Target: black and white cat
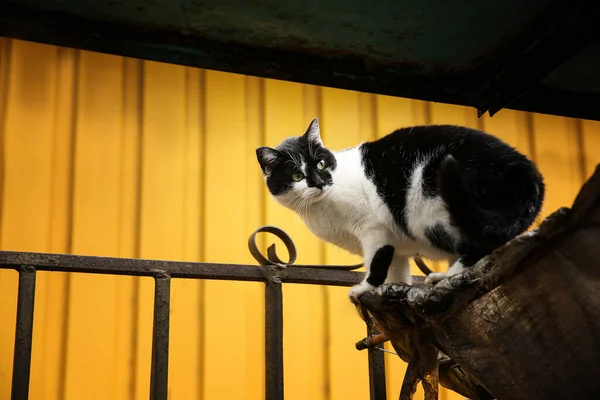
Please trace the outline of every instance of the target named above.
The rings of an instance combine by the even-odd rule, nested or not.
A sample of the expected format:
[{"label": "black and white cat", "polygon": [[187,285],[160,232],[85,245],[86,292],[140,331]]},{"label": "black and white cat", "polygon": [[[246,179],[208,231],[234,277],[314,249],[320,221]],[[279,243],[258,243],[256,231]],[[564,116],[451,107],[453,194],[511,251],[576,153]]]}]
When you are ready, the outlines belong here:
[{"label": "black and white cat", "polygon": [[475,264],[478,260],[514,237],[522,233],[531,225],[541,209],[545,188],[542,177],[533,162],[499,139],[478,130],[451,125],[419,126],[400,129],[378,140],[361,144],[356,147],[337,152],[326,149],[322,143],[318,121],[316,117],[302,136],[286,138],[277,148],[260,147],[256,151],[269,191],[279,203],[297,212],[315,235],[354,254],[361,255],[367,272],[363,281],[351,289],[349,295],[354,299],[386,282],[411,282],[408,258],[419,255],[432,260],[448,260],[451,266],[447,273],[431,273],[425,281],[433,283]]}]

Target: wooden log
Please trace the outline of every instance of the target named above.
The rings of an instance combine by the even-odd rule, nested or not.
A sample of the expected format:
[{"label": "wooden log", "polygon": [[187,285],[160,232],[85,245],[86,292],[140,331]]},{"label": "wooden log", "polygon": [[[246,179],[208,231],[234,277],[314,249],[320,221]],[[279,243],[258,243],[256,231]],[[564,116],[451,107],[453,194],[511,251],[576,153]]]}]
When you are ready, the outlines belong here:
[{"label": "wooden log", "polygon": [[[571,209],[560,209],[546,219],[536,231],[518,237],[482,260],[465,272],[441,281],[436,286],[393,284],[385,284],[380,293],[369,293],[362,297],[358,306],[389,339],[401,358],[408,362],[414,359],[415,340],[424,340],[441,350],[438,357],[440,383],[472,399],[531,400],[562,399],[600,399],[600,227],[600,165],[580,192]],[[414,388],[415,376],[407,376],[407,390]],[[409,375],[420,370],[409,368]]]}]

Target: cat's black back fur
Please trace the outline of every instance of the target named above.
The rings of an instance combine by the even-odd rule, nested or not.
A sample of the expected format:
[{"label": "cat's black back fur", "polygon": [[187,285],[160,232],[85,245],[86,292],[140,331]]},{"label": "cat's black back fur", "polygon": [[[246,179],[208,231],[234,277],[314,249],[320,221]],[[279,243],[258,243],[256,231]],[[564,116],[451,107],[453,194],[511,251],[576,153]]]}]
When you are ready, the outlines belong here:
[{"label": "cat's black back fur", "polygon": [[379,194],[391,211],[397,224],[408,237],[414,238],[414,233],[409,230],[404,210],[412,171],[416,161],[428,159],[423,171],[423,193],[430,197],[440,196],[445,202],[453,224],[460,231],[462,240],[458,243],[442,229],[430,228],[426,234],[432,243],[441,249],[460,255],[463,265],[469,266],[527,229],[534,221],[541,209],[545,190],[543,179],[534,163],[505,143],[495,137],[474,129],[449,125],[433,125],[400,129],[376,141],[364,143],[361,147],[364,168],[368,178],[373,181]]}]

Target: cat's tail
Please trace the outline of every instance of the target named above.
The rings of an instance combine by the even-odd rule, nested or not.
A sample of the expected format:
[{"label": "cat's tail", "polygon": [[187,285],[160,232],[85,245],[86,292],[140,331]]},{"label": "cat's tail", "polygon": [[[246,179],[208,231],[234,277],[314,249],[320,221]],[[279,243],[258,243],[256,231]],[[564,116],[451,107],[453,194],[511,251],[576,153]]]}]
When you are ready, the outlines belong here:
[{"label": "cat's tail", "polygon": [[463,177],[463,172],[459,164],[452,155],[447,155],[442,161],[438,171],[438,187],[440,191],[441,198],[445,201],[449,213],[454,223],[459,229],[463,235],[475,239],[480,238],[484,230],[483,225],[486,218],[473,199],[473,197]]}]

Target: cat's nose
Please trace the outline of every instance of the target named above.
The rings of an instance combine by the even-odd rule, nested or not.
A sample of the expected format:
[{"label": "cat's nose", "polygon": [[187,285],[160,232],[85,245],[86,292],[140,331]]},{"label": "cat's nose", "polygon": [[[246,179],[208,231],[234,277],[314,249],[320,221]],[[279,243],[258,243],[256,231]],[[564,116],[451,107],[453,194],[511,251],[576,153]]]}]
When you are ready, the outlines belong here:
[{"label": "cat's nose", "polygon": [[313,179],[313,186],[321,190],[323,189],[324,185],[324,181],[322,179],[318,178],[317,179]]}]

